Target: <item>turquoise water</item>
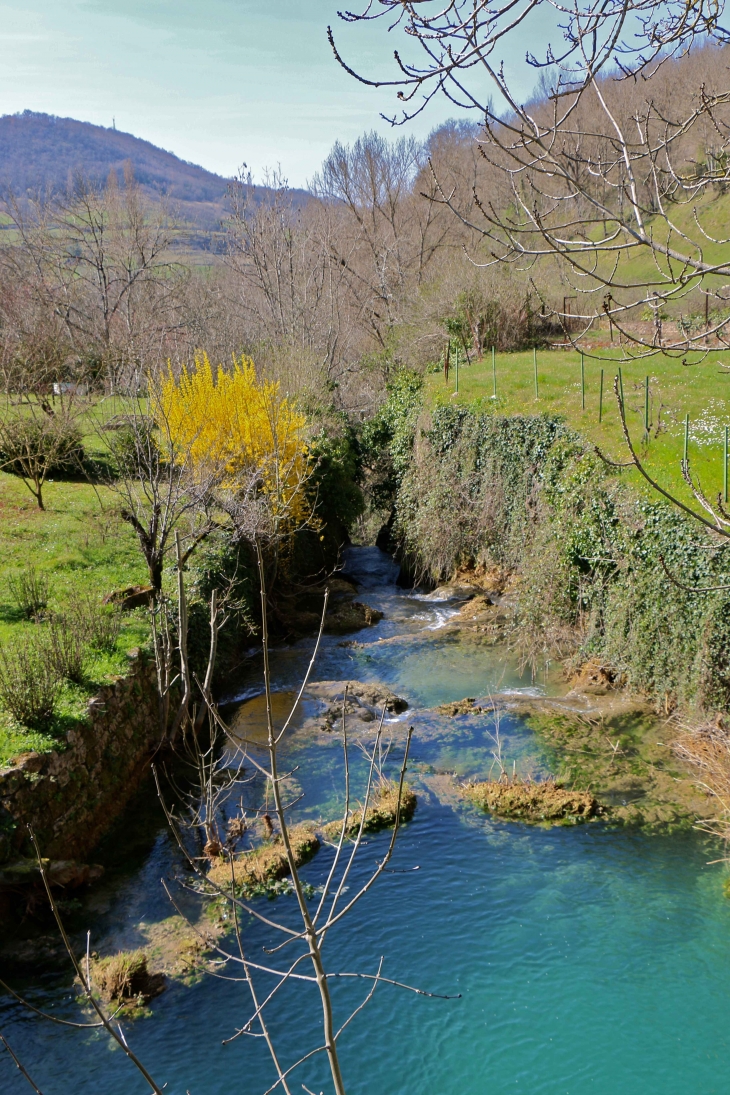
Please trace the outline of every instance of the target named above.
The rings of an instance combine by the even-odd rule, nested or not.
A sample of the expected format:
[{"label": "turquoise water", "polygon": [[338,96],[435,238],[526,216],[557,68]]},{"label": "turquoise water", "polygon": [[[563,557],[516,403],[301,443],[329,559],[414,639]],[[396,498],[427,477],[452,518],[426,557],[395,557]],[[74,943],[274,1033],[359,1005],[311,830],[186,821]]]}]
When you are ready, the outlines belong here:
[{"label": "turquoise water", "polygon": [[[391,728],[396,765],[405,725],[415,725],[410,777],[420,792],[416,814],[400,835],[392,867],[327,944],[328,968],[373,972],[384,954],[383,974],[438,994],[462,994],[460,999],[430,999],[382,985],[342,1038],[342,1059],[348,1092],[360,1095],[507,1095],[577,1095],[586,1091],[600,1095],[700,1095],[729,1092],[727,1001],[730,990],[730,903],[722,895],[720,867],[706,865],[718,852],[698,835],[663,837],[597,826],[540,829],[496,822],[459,803],[443,772],[487,773],[495,747],[485,720],[439,719],[418,709],[450,699],[530,686],[486,648],[463,646],[438,634],[444,608],[396,591],[385,559],[371,551],[354,555],[353,566],[373,572],[361,599],[386,608],[388,618],[355,649],[327,640],[317,679],[381,679],[408,696],[415,708]],[[274,1080],[263,1043],[245,1038],[220,1046],[249,1014],[248,990],[241,984],[207,977],[191,987],[174,985],[152,1003],[152,1017],[126,1024],[127,1038],[155,1076],[173,1095],[260,1095]],[[46,1025],[0,996],[0,1027],[44,1095],[131,1095],[147,1088],[105,1036]],[[111,848],[109,880],[76,916],[77,928],[92,926],[95,938],[133,942],[135,924],[171,914],[158,880],[174,874],[179,860],[159,820],[154,838],[140,845],[135,864],[115,867]],[[298,809],[309,814],[338,797],[340,762],[336,739],[296,731],[284,752],[306,797]],[[318,1043],[318,1005],[308,986],[292,988],[271,1013],[273,1034],[287,1063]],[[70,1019],[81,1016],[64,973],[39,978],[14,976],[36,1003]],[[501,726],[504,756],[520,769],[543,770],[546,762],[528,729],[507,718]],[[293,685],[308,644],[276,654],[277,687]],[[323,1061],[314,1060],[293,1081],[291,1090],[331,1091]],[[365,848],[350,889],[367,876],[390,838],[380,833]],[[340,1020],[364,997],[363,986],[340,982],[333,989]],[[0,1091],[16,1095],[31,1089],[0,1050]],[[249,955],[275,940],[259,923],[244,924]],[[331,852],[324,848],[303,872],[315,887],[325,876]],[[261,907],[296,923],[293,899],[285,896]],[[253,658],[239,686],[242,693],[254,691],[257,667]]]}]

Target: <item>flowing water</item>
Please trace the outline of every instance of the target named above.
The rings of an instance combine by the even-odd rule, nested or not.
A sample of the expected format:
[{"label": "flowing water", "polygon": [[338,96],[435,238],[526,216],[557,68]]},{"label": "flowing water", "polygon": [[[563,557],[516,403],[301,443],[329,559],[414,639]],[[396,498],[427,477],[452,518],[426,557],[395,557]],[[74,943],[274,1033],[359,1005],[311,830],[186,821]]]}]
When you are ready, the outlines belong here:
[{"label": "flowing water", "polygon": [[[521,772],[545,773],[550,761],[531,732],[512,717],[501,720],[498,749],[492,721],[476,717],[443,718],[426,709],[447,701],[533,688],[497,650],[454,638],[443,626],[456,607],[397,589],[395,566],[377,549],[352,549],[347,562],[366,602],[384,611],[382,623],[356,636],[356,646],[328,636],[313,676],[318,680],[382,681],[410,702],[410,710],[386,727],[396,772],[407,724],[415,727],[408,777],[420,795],[414,819],[401,830],[391,867],[326,944],[329,969],[374,973],[384,955],[383,975],[453,999],[419,996],[382,984],[342,1037],[342,1059],[348,1092],[363,1095],[538,1095],[706,1095],[729,1092],[730,903],[723,895],[721,869],[707,864],[718,852],[698,835],[660,836],[596,825],[547,829],[495,821],[462,803],[450,775],[488,775],[497,754]],[[171,1095],[259,1095],[275,1080],[263,1041],[244,1037],[222,1046],[251,1011],[246,987],[238,982],[206,976],[192,985],[173,984],[151,1004],[151,1016],[125,1024],[128,1039],[153,1074]],[[142,930],[171,916],[160,878],[180,871],[180,859],[146,790],[106,844],[107,879],[73,916],[93,930],[92,946],[132,946]],[[131,1095],[147,1087],[105,1035],[47,1024],[0,995],[0,1033],[5,1035],[44,1095]],[[301,719],[283,743],[282,769],[295,769],[289,788],[304,796],[293,809],[302,817],[335,816],[342,799],[342,747],[336,736],[308,730]],[[320,1042],[318,1003],[308,985],[285,989],[270,1018],[281,1056],[288,1063]],[[67,975],[54,971],[42,979],[14,978],[35,1004],[69,1020],[83,1020]],[[254,737],[261,724],[260,662],[253,656],[237,682],[233,723]],[[295,689],[311,653],[311,640],[273,654],[276,691]],[[349,882],[353,893],[385,851],[390,834],[371,836]],[[324,1059],[315,1057],[293,1079],[292,1090],[330,1091]],[[332,988],[340,1021],[362,1000],[369,986],[344,980]],[[32,1089],[0,1050],[0,1091],[15,1095]],[[275,937],[259,922],[243,923],[249,955],[258,955]],[[286,895],[258,902],[264,913],[296,923],[294,898]],[[324,847],[302,872],[315,889],[325,876],[333,854]],[[355,766],[355,783],[363,779],[363,760]],[[261,793],[254,779],[247,794]]]}]

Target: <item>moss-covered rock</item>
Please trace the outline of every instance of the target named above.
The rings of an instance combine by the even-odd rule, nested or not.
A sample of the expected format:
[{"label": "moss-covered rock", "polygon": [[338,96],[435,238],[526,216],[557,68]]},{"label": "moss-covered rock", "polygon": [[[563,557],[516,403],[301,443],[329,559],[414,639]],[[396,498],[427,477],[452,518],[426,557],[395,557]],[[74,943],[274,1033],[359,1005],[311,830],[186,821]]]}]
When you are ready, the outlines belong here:
[{"label": "moss-covered rock", "polygon": [[582,822],[604,815],[606,811],[590,792],[567,789],[552,780],[539,782],[516,779],[505,781],[488,781],[464,785],[464,795],[481,808],[500,817],[534,823],[544,822],[560,824]]},{"label": "moss-covered rock", "polygon": [[[400,824],[408,821],[413,815],[417,802],[416,795],[407,784],[403,785],[399,800],[399,785],[392,781],[383,779],[379,782],[372,796],[372,800],[365,813],[363,832],[374,832],[394,826],[397,816]],[[349,816],[346,827],[346,835],[353,838],[359,832],[362,820],[362,809],[356,809]],[[324,835],[330,840],[339,838],[342,828],[342,820],[329,822],[323,829]]]},{"label": "moss-covered rock", "polygon": [[[213,862],[207,876],[210,881],[222,889],[230,889],[232,874],[236,889],[244,893],[256,893],[266,889],[267,884],[286,877],[290,873],[287,853],[281,836],[277,835],[272,840],[264,842],[235,856],[232,861],[222,856]],[[311,825],[298,825],[289,830],[290,842],[295,862],[297,867],[309,860],[319,849],[319,840]]]},{"label": "moss-covered rock", "polygon": [[142,950],[120,952],[112,956],[95,959],[91,966],[91,978],[93,986],[105,1001],[139,1006],[163,991],[165,987],[164,975],[149,972],[147,956]]}]

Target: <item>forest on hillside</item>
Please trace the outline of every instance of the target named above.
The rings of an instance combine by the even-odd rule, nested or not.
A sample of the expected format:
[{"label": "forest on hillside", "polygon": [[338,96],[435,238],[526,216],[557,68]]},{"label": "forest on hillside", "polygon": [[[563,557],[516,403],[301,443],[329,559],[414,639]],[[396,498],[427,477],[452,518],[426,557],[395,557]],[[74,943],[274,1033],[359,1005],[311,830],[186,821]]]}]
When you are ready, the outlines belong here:
[{"label": "forest on hillside", "polygon": [[[0,251],[0,359],[6,387],[64,380],[125,389],[170,360],[176,368],[202,346],[220,361],[245,351],[292,392],[308,391],[348,412],[366,413],[398,366],[421,369],[440,360],[447,339],[456,338],[467,356],[569,340],[607,326],[638,332],[642,342],[689,346],[707,330],[723,344],[726,318],[722,225],[726,218],[728,164],[720,146],[728,109],[723,99],[698,110],[697,95],[711,96],[724,78],[728,47],[707,45],[664,63],[647,85],[602,74],[597,84],[623,130],[645,116],[646,141],[657,143],[661,119],[695,113],[693,124],[672,132],[672,151],[641,158],[644,138],[634,141],[638,167],[629,178],[601,120],[599,100],[586,95],[576,99],[568,125],[580,134],[581,161],[563,145],[577,173],[574,191],[562,177],[551,200],[540,190],[546,174],[555,179],[561,164],[540,165],[521,136],[523,159],[508,144],[518,124],[507,115],[486,129],[469,122],[447,123],[422,142],[397,134],[390,140],[368,133],[349,147],[336,143],[313,181],[307,200],[275,174],[256,187],[245,177],[228,183],[165,156],[165,196],[154,196],[156,168],[134,160],[100,179],[94,153],[55,193],[5,189],[5,230]],[[203,263],[179,246],[189,198],[216,208],[216,245]],[[541,90],[524,109],[547,130],[554,103],[543,73]],[[83,124],[45,118],[82,158],[85,154]],[[40,168],[29,149],[8,144],[6,170],[22,155],[27,173]],[[643,215],[650,235],[643,244],[631,236],[631,223]],[[0,134],[22,132],[26,118],[2,119]],[[573,244],[560,243],[568,222],[575,228]],[[109,144],[127,136],[100,130]],[[688,255],[677,258],[684,238]],[[708,266],[700,279],[695,264]]]}]

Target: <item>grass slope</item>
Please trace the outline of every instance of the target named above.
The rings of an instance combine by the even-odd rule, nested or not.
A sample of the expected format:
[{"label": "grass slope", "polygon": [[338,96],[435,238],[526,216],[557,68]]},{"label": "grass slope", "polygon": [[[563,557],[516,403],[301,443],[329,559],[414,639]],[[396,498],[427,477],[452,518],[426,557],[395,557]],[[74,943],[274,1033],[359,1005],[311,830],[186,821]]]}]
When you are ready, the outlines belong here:
[{"label": "grass slope", "polygon": [[[621,366],[628,424],[635,446],[644,458],[647,469],[668,490],[697,507],[681,475],[684,440],[684,418],[690,414],[689,457],[692,471],[713,501],[723,488],[723,446],[725,425],[730,426],[730,353],[712,352],[703,362],[684,366],[681,361],[661,355]],[[627,459],[613,387],[617,366],[608,350],[603,360],[585,358],[585,411],[582,407],[580,355],[573,351],[537,351],[538,392],[536,398],[533,353],[496,354],[497,398],[493,398],[492,356],[459,368],[459,394],[455,393],[455,374],[452,368],[447,386],[441,371],[428,376],[427,391],[430,402],[456,402],[506,414],[556,413],[564,416],[570,425],[601,448],[605,454],[618,461]],[[650,378],[650,428],[648,440],[644,436],[644,387],[647,374]],[[623,472],[642,490],[653,493],[635,468]],[[603,416],[599,423],[600,372],[604,370]]]}]

